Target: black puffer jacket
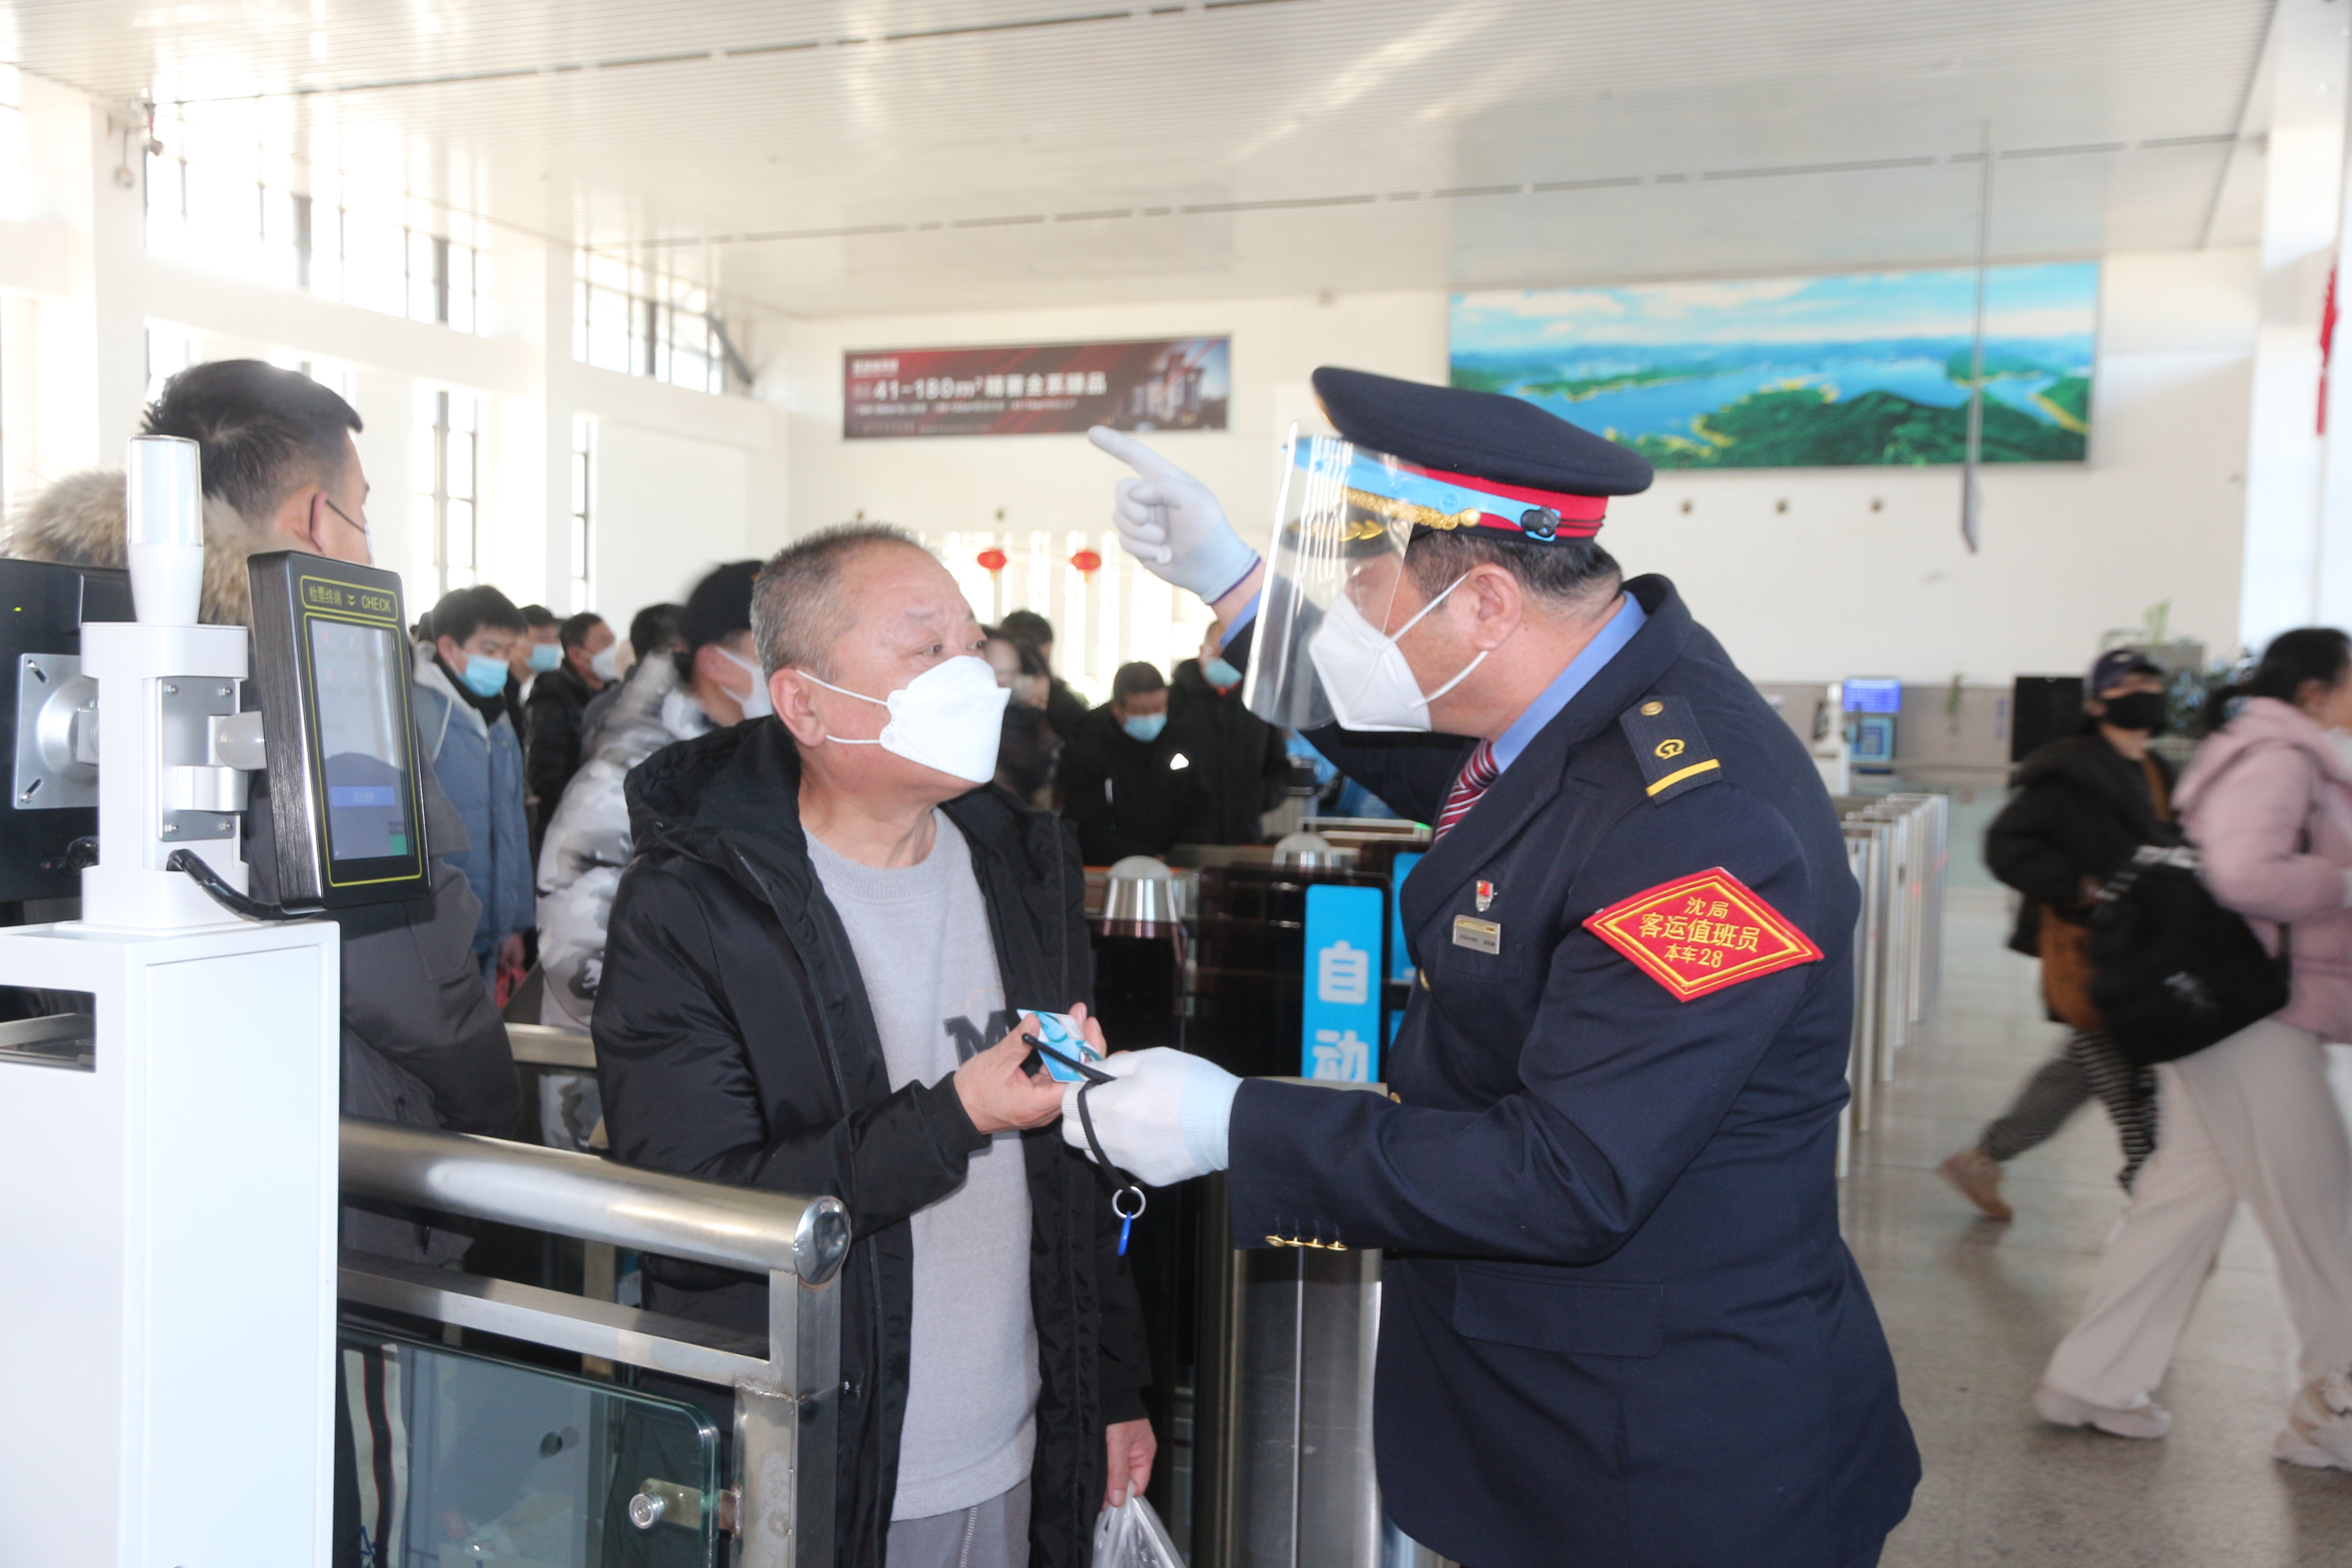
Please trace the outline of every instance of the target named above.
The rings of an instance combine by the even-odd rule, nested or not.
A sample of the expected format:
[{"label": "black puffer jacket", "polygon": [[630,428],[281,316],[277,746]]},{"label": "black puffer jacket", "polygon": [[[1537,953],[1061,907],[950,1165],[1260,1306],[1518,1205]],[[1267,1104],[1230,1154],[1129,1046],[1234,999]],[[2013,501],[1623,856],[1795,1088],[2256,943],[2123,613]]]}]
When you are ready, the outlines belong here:
[{"label": "black puffer jacket", "polygon": [[[2016,794],[1986,830],[1984,853],[1988,868],[2000,881],[2025,895],[2011,947],[2028,955],[2038,955],[2041,912],[2046,907],[2063,919],[2081,921],[2083,878],[2104,881],[2122,867],[2140,845],[2179,843],[2179,830],[2157,814],[2140,763],[2123,756],[2096,732],[2065,737],[2039,747],[2019,764],[2011,780]],[[2172,770],[2159,758],[2153,759],[2168,795],[2174,781]]]},{"label": "black puffer jacket", "polygon": [[[637,854],[616,891],[593,1027],[612,1154],[623,1163],[772,1190],[840,1196],[851,1213],[855,1243],[843,1273],[837,1564],[876,1568],[885,1550],[907,1394],[912,1297],[911,1214],[954,1191],[986,1139],[973,1129],[950,1080],[893,1089],[866,991],[848,938],[815,873],[797,816],[799,758],[782,726],[763,720],[673,744],[631,772],[625,784]],[[1105,1423],[1139,1417],[1146,1365],[1132,1282],[1116,1255],[1108,1190],[1052,1125],[1024,1137],[1033,1223],[1031,1286],[1041,1375],[1032,1483],[1032,1561],[1041,1568],[1081,1568],[1105,1485]],[[1009,1002],[1061,1008],[1091,999],[1091,955],[1083,912],[1083,874],[1066,829],[988,785],[944,806],[969,842]],[[652,1269],[648,1307],[757,1332],[766,1331],[765,1283],[669,1261]]]}]

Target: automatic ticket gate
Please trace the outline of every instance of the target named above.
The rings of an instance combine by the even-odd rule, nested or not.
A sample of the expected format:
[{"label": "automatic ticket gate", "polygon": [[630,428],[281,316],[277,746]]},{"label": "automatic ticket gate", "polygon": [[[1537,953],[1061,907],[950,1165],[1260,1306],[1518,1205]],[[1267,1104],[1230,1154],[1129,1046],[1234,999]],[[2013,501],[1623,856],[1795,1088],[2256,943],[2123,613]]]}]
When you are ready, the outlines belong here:
[{"label": "automatic ticket gate", "polygon": [[[1152,1195],[1151,1222],[1139,1228],[1134,1260],[1153,1363],[1152,1415],[1163,1446],[1150,1496],[1192,1568],[1435,1568],[1440,1560],[1389,1525],[1381,1504],[1372,1455],[1372,1367],[1379,1326],[1381,1254],[1362,1249],[1234,1249],[1230,1241],[1222,1174]],[[1359,844],[1324,844],[1299,854],[1201,848],[1178,857],[1212,862],[1176,874],[1172,888],[1127,886],[1139,872],[1122,865],[1093,893],[1098,1009],[1113,1039],[1181,1046],[1239,1073],[1325,1083],[1335,1092],[1380,1091],[1380,1055],[1404,1005],[1407,983],[1393,915],[1395,887],[1426,843],[1392,823]]]}]

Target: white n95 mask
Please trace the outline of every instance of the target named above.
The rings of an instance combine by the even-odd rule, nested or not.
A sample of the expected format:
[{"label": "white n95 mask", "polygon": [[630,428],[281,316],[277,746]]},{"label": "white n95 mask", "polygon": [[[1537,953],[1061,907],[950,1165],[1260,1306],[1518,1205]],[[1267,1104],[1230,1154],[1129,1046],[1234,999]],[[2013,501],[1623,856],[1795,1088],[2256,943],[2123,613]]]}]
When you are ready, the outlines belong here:
[{"label": "white n95 mask", "polygon": [[766,680],[758,663],[737,655],[722,646],[716,649],[721,656],[749,672],[751,677],[751,683],[749,692],[738,698],[745,720],[754,720],[770,716],[774,710]]},{"label": "white n95 mask", "polygon": [[879,700],[831,684],[803,669],[799,673],[821,687],[888,709],[891,718],[877,739],[853,739],[826,734],[825,739],[838,744],[877,744],[891,753],[980,785],[994,776],[1002,731],[1002,719],[1012,692],[997,685],[994,672],[983,658],[971,655],[950,658],[922,672],[906,686]]},{"label": "white n95 mask", "polygon": [[1342,728],[1370,731],[1427,732],[1433,728],[1427,704],[1449,692],[1482,663],[1489,650],[1482,650],[1464,668],[1436,690],[1423,695],[1397,640],[1440,605],[1465,578],[1458,577],[1393,634],[1383,634],[1368,620],[1344,595],[1335,600],[1308,641],[1307,651],[1336,720]]}]

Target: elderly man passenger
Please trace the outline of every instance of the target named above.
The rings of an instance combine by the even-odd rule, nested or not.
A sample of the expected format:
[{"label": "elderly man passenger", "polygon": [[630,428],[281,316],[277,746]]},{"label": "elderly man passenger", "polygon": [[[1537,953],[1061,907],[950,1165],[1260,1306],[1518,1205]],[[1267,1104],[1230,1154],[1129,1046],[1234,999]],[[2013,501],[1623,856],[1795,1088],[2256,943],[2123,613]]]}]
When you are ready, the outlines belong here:
[{"label": "elderly man passenger", "polygon": [[[846,1568],[961,1564],[1081,1568],[1097,1508],[1147,1483],[1154,1444],[1139,1396],[1147,1373],[1132,1285],[1116,1255],[1107,1187],[1059,1138],[1060,1086],[1024,1073],[1024,1013],[1083,1010],[1092,979],[1078,856],[1064,826],[992,785],[1003,695],[981,655],[984,635],[950,574],[903,532],[858,524],[801,540],[765,563],[754,593],[751,621],[772,717],[759,716],[656,752],[626,782],[637,856],[616,893],[593,1028],[612,1152],[625,1163],[785,1192],[840,1195],[854,1217],[854,1250],[844,1273],[837,1562]],[[763,1283],[677,1265],[655,1265],[647,1307],[758,1331],[765,1325]]]}]

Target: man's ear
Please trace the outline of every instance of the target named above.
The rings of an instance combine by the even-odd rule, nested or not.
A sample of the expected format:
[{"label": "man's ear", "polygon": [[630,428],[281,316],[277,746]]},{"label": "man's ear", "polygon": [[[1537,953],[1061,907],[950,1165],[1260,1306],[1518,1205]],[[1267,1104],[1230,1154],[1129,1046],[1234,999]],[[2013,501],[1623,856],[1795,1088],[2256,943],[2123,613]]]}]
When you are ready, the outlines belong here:
[{"label": "man's ear", "polygon": [[810,746],[821,744],[824,739],[824,728],[812,705],[809,682],[796,670],[779,669],[769,680],[769,695],[777,716],[798,742]]},{"label": "man's ear", "polygon": [[1505,568],[1490,562],[1475,564],[1455,594],[1465,599],[1470,623],[1466,629],[1471,645],[1484,651],[1498,647],[1519,628],[1526,614],[1525,592],[1516,577]]},{"label": "man's ear", "polygon": [[322,509],[323,489],[316,484],[307,483],[298,486],[282,500],[269,521],[274,544],[311,553],[321,553],[317,543],[317,516]]}]

